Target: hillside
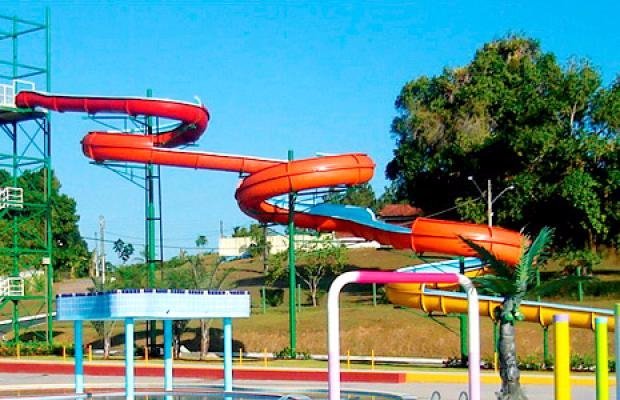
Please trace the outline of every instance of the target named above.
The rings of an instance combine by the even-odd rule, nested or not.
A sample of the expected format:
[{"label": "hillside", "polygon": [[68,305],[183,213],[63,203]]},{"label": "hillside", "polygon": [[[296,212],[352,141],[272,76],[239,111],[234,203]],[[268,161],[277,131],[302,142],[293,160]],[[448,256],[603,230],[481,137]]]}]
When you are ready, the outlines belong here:
[{"label": "hillside", "polygon": [[[405,309],[388,304],[373,305],[370,285],[353,286],[342,295],[341,331],[343,352],[349,351],[357,355],[368,355],[373,351],[378,355],[455,358],[459,353],[459,320],[453,316],[437,315],[428,316],[419,310]],[[277,352],[288,346],[288,314],[286,289],[283,304],[263,311],[259,293],[263,284],[262,261],[258,259],[242,259],[223,264],[234,271],[229,275],[227,286],[250,290],[252,297],[252,315],[249,319],[234,321],[235,349],[242,348],[246,351]],[[326,313],[324,301],[316,308],[309,306],[304,294],[298,314],[298,351],[320,354],[326,354]],[[348,251],[347,263],[351,269],[386,269],[390,270],[421,262],[408,252],[385,250],[357,249]],[[619,297],[620,269],[612,265],[618,258],[609,258],[602,266],[599,274],[602,281],[593,286],[608,288],[596,296],[588,295],[582,304],[570,297],[545,299],[549,301],[595,307],[612,308]],[[518,346],[522,356],[541,356],[543,343],[543,330],[539,325],[528,323],[518,324]],[[571,346],[576,354],[594,354],[593,333],[588,330],[572,329],[571,334]],[[58,282],[55,288],[57,293],[82,291],[91,285],[91,281],[87,279]],[[483,356],[490,359],[492,353],[492,324],[488,318],[482,318]],[[183,336],[183,344],[191,350],[198,350],[199,337],[198,322],[194,320]],[[56,323],[55,328],[55,340],[59,343],[72,344],[71,327],[68,323]],[[221,350],[221,326],[219,321],[214,321],[211,331],[212,351]],[[86,342],[91,342],[98,348],[100,343],[91,327],[86,323]],[[123,341],[121,326],[117,324],[117,331],[113,343],[120,347]],[[143,323],[137,325],[137,338],[143,338]],[[11,307],[4,307],[4,318],[9,318]],[[33,327],[27,337],[39,328]]]}]

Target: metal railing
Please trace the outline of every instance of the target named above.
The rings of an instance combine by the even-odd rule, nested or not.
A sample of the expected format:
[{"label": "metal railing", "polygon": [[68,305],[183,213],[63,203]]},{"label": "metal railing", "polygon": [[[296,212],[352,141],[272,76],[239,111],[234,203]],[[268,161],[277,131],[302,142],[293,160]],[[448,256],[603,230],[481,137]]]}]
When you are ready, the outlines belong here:
[{"label": "metal railing", "polygon": [[8,207],[17,208],[23,208],[24,199],[23,198],[23,188],[15,187],[2,187],[0,190],[0,210]]},{"label": "metal railing", "polygon": [[12,81],[8,84],[0,84],[0,106],[5,107],[13,108],[17,108],[15,102],[15,98],[20,89],[35,90],[35,86],[34,82],[22,80],[17,79]]},{"label": "metal railing", "polygon": [[0,279],[0,297],[13,296],[24,296],[24,282],[23,278],[19,277],[9,277]]}]

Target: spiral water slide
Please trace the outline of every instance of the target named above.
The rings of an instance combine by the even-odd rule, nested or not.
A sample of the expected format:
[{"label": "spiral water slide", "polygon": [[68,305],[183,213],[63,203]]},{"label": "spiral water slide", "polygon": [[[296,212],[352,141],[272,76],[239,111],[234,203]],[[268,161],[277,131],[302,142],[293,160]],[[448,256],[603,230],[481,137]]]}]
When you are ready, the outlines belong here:
[{"label": "spiral water slide", "polygon": [[[83,153],[96,162],[116,161],[235,172],[244,177],[234,194],[240,209],[249,216],[263,222],[286,224],[288,220],[288,210],[271,201],[275,197],[289,193],[342,185],[355,185],[367,182],[372,178],[375,165],[368,155],[357,153],[345,154],[289,161],[225,154],[191,151],[175,148],[197,141],[206,129],[209,121],[209,113],[204,106],[195,104],[163,99],[127,97],[70,96],[22,90],[16,97],[16,106],[24,108],[39,107],[59,112],[104,113],[159,117],[181,121],[174,128],[152,135],[140,135],[117,132],[91,131],[82,139]],[[294,214],[295,226],[322,231],[343,231],[399,249],[409,249],[419,253],[436,252],[460,256],[474,256],[473,252],[459,237],[469,238],[509,263],[514,264],[518,261],[522,238],[518,233],[497,227],[490,227],[466,223],[424,218],[418,218],[410,229],[377,221],[370,211],[356,207],[321,204]],[[457,312],[466,309],[466,299],[454,298],[444,291],[428,294],[423,287],[413,285],[390,285],[387,294],[394,303],[426,309],[428,311]],[[575,326],[591,327],[595,313],[585,313],[589,318],[582,318],[583,312],[571,311],[571,322],[575,321]],[[483,268],[471,268],[471,273],[481,273]],[[544,324],[539,316],[531,319]]]}]

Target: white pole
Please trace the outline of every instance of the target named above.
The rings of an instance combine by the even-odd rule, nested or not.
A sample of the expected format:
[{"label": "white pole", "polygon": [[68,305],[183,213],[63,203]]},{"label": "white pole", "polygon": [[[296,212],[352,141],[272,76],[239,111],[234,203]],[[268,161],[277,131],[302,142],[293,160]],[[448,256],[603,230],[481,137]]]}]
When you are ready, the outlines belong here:
[{"label": "white pole", "polygon": [[470,400],[480,400],[480,356],[479,309],[477,292],[469,279],[463,275],[446,273],[413,273],[366,271],[351,271],[343,274],[336,278],[329,289],[328,298],[328,400],[340,400],[341,387],[340,376],[339,307],[339,293],[345,285],[352,282],[363,283],[459,283],[466,291],[468,298],[469,336],[469,386]]},{"label": "white pole", "polygon": [[492,183],[490,179],[488,179],[487,184],[487,202],[488,222],[488,226],[491,227],[493,226],[493,218],[492,203],[493,205],[492,196]]},{"label": "white pole", "polygon": [[480,378],[480,334],[479,311],[479,305],[477,292],[470,279],[463,275],[459,275],[459,283],[465,290],[468,300],[468,319],[469,327],[468,331],[469,355],[469,383],[468,381],[470,400],[480,400],[481,393]]}]

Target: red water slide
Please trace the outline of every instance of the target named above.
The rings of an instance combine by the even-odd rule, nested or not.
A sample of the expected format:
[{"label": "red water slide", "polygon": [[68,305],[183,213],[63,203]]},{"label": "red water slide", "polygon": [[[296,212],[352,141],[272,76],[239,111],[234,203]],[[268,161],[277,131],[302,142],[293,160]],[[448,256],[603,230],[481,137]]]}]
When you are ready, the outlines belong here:
[{"label": "red water slide", "polygon": [[[39,92],[21,91],[16,98],[17,106],[25,108],[40,107],[60,112],[107,113],[161,117],[178,120],[180,124],[170,130],[153,135],[139,135],[116,132],[91,131],[82,139],[83,154],[97,162],[114,161],[156,164],[188,168],[207,169],[236,172],[246,175],[237,190],[235,196],[242,211],[259,221],[286,224],[289,211],[269,202],[272,198],[286,193],[339,185],[353,185],[365,183],[372,178],[375,164],[368,155],[355,153],[288,161],[174,149],[176,147],[197,141],[207,127],[210,115],[203,105],[160,99],[53,95]],[[417,218],[410,232],[390,229],[387,224],[371,223],[344,216],[319,215],[308,212],[295,212],[295,226],[323,231],[344,231],[397,248],[406,248],[418,252],[437,252],[466,256],[475,255],[458,237],[467,237],[485,247],[502,259],[513,264],[517,262],[520,254],[522,238],[518,233],[495,227],[424,218]]]}]

